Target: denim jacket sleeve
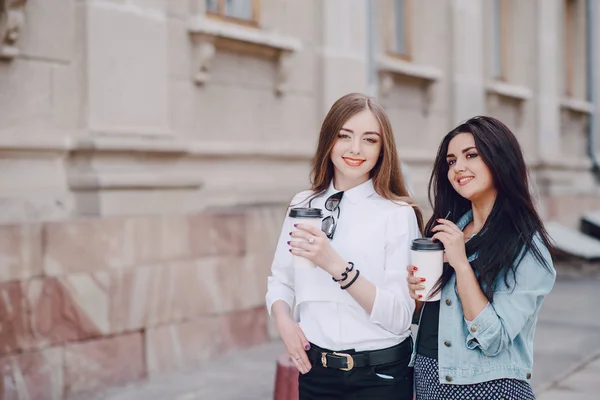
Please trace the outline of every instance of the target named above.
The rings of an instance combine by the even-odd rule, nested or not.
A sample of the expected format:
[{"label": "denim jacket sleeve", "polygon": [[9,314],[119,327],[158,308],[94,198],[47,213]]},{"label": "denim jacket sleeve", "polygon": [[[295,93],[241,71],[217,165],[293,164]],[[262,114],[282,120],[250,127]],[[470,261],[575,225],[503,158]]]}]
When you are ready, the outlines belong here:
[{"label": "denim jacket sleeve", "polygon": [[498,288],[494,294],[493,302],[488,304],[472,321],[466,321],[468,332],[466,339],[466,347],[472,350],[479,348],[485,356],[496,356],[508,347],[539,308],[540,304],[553,287],[556,275],[549,252],[541,240],[536,240],[536,244],[551,270],[550,271],[539,262],[531,251],[524,255],[517,269],[514,278],[509,274],[510,289],[506,287],[503,276],[499,278]]}]

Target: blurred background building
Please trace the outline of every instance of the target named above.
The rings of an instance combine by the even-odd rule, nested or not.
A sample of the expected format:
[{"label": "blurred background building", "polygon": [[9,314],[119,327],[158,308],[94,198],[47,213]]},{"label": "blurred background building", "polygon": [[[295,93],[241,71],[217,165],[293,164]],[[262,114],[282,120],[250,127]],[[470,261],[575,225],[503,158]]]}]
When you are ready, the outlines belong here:
[{"label": "blurred background building", "polygon": [[376,96],[391,116],[401,160],[409,173],[414,196],[427,209],[427,179],[440,138],[461,121],[477,114],[496,116],[514,130],[525,151],[543,218],[577,229],[581,213],[600,207],[600,186],[597,182],[599,139],[597,116],[599,111],[600,4],[591,0],[0,0],[0,288],[0,363],[4,398],[63,399],[164,373],[192,368],[218,355],[266,341],[273,334],[264,307],[266,278],[287,202],[295,192],[308,187],[308,173],[322,118],[337,97],[356,90]]}]

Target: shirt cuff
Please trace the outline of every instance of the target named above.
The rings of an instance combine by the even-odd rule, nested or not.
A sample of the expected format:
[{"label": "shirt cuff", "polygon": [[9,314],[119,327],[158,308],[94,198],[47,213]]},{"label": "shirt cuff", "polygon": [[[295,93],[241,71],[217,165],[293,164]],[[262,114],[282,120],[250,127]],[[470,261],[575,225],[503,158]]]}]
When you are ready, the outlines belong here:
[{"label": "shirt cuff", "polygon": [[485,308],[471,321],[464,319],[467,325],[468,333],[466,340],[466,347],[472,350],[478,347],[487,347],[485,343],[485,332],[499,319],[492,305],[488,302]]},{"label": "shirt cuff", "polygon": [[413,309],[406,310],[400,303],[400,302],[393,293],[388,290],[382,289],[376,286],[376,293],[369,321],[378,325],[390,332],[397,335],[401,334],[410,328]]},{"label": "shirt cuff", "polygon": [[266,300],[266,304],[268,313],[270,317],[273,317],[272,312],[272,306],[276,301],[281,300],[288,304],[289,308],[290,308],[290,312],[292,311],[293,303],[293,299],[288,299],[283,296],[271,296],[267,295]]},{"label": "shirt cuff", "polygon": [[[382,301],[385,305],[386,301],[385,296],[385,292],[382,292],[379,287],[375,286],[376,291],[375,298],[373,304],[370,317],[369,318],[370,322],[375,323],[382,325],[382,321],[386,321],[386,311],[384,306],[382,306]],[[389,299],[390,302],[393,302],[393,299]]]}]

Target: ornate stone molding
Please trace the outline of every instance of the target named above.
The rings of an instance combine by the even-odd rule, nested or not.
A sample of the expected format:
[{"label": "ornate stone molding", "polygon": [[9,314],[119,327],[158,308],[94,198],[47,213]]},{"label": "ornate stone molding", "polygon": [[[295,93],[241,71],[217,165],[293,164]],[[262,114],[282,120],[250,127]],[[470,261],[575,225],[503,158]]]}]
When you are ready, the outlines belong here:
[{"label": "ornate stone molding", "polygon": [[498,81],[493,81],[488,84],[486,88],[487,92],[495,95],[513,99],[517,101],[523,102],[527,101],[532,98],[533,94],[530,88],[524,86]]},{"label": "ornate stone molding", "polygon": [[206,35],[200,35],[192,37],[195,45],[196,59],[194,80],[198,85],[202,85],[208,81],[210,77],[210,73],[209,73],[212,62],[216,53],[215,41],[213,37]]},{"label": "ornate stone molding", "polygon": [[291,52],[287,51],[280,51],[278,59],[277,68],[277,73],[275,87],[276,93],[281,96],[287,89],[287,84],[290,73],[291,65]]},{"label": "ornate stone molding", "polygon": [[585,100],[578,99],[569,97],[561,99],[560,105],[563,110],[568,110],[572,112],[586,115],[590,114],[594,112],[594,104]]},{"label": "ornate stone molding", "polygon": [[24,8],[28,0],[0,0],[0,59],[11,60],[19,54],[19,50],[17,46],[17,42],[20,30],[24,23],[25,19]]},{"label": "ornate stone molding", "polygon": [[301,49],[301,44],[298,39],[255,28],[237,25],[204,17],[198,16],[191,20],[189,28],[195,53],[195,60],[193,80],[199,85],[209,82],[211,65],[218,48],[226,48],[238,52],[249,53],[274,59],[277,64],[276,74],[274,78],[275,84],[275,91],[279,96],[286,91],[289,78],[289,74],[292,54]]},{"label": "ornate stone molding", "polygon": [[201,188],[204,182],[202,177],[176,170],[168,173],[151,173],[133,172],[129,171],[116,173],[104,171],[81,171],[78,170],[69,172],[68,180],[69,188],[73,190],[82,191],[111,190],[118,190],[135,189],[139,190],[150,189],[197,189]]},{"label": "ornate stone molding", "polygon": [[442,78],[442,71],[432,66],[422,65],[417,64],[386,55],[381,55],[376,62],[380,77],[380,94],[384,97],[388,96],[395,85],[394,80],[394,75],[404,76],[418,80],[422,82],[425,95],[425,103],[426,111],[432,101],[433,95],[433,84]]},{"label": "ornate stone molding", "polygon": [[195,141],[173,138],[157,138],[101,136],[86,136],[82,133],[74,136],[53,139],[41,137],[32,139],[14,138],[0,138],[0,151],[10,153],[55,153],[62,156],[75,154],[79,155],[93,153],[97,154],[126,155],[130,156],[142,154],[151,156],[172,157],[245,159],[250,158],[281,160],[310,160],[314,152],[310,149],[302,149],[295,145],[284,142],[273,143],[267,148],[251,141],[232,143],[228,141]]},{"label": "ornate stone molding", "polygon": [[498,107],[502,98],[512,100],[516,105],[518,123],[522,122],[525,115],[525,105],[527,101],[531,99],[533,95],[531,89],[525,86],[499,81],[491,81],[486,85],[486,90],[491,107]]}]

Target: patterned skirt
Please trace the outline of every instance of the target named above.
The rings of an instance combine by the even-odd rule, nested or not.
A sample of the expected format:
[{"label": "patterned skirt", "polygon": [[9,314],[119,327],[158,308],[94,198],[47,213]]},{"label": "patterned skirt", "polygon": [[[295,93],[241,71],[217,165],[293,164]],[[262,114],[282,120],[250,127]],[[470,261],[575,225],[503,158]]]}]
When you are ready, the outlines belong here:
[{"label": "patterned skirt", "polygon": [[416,400],[464,400],[535,400],[535,396],[529,383],[515,379],[501,379],[468,385],[441,384],[439,380],[438,365],[438,360],[418,355],[416,357],[414,369]]}]

